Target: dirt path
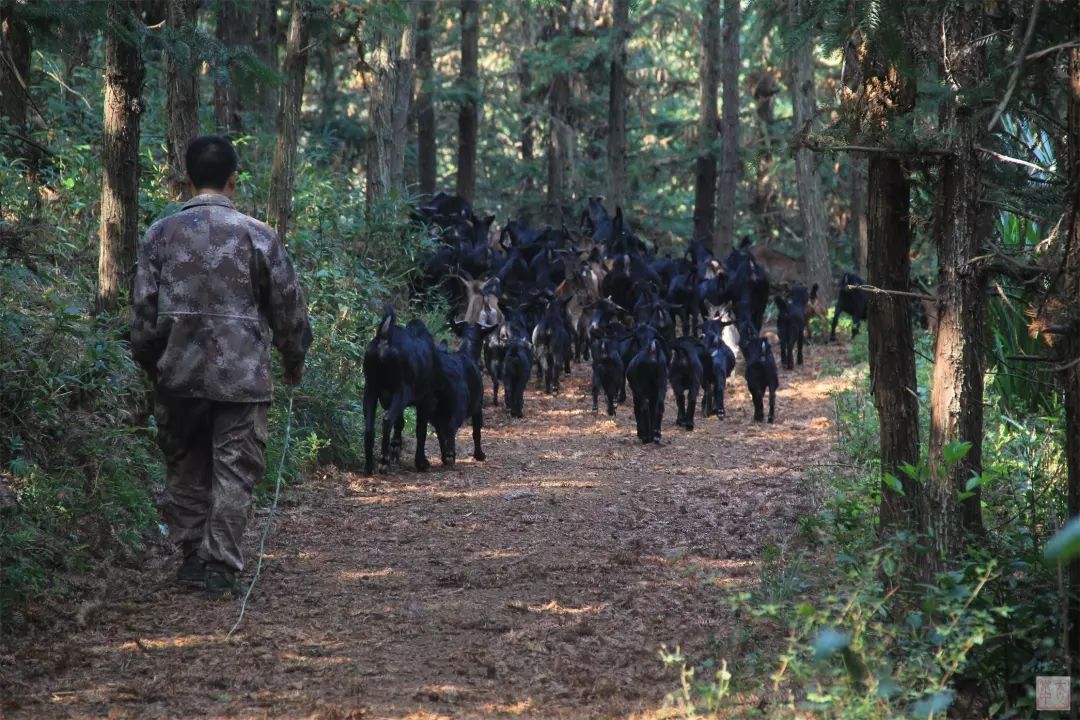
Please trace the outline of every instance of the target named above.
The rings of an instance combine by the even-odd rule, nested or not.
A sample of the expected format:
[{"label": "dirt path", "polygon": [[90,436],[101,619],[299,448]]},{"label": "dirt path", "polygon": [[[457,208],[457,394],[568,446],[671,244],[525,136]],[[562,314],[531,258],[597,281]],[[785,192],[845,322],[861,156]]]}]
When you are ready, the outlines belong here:
[{"label": "dirt path", "polygon": [[[293,490],[276,520],[262,579],[253,597],[244,626],[230,641],[224,640],[238,607],[212,603],[172,588],[173,560],[164,558],[138,580],[139,588],[84,614],[86,628],[38,639],[0,657],[0,717],[317,717],[322,718],[653,717],[678,680],[657,658],[662,643],[701,658],[733,636],[732,617],[715,585],[736,591],[757,584],[762,548],[788,539],[808,505],[801,470],[828,457],[833,432],[831,391],[838,383],[816,369],[843,361],[842,349],[812,346],[808,367],[781,376],[777,425],[754,424],[744,382],[734,381],[727,420],[700,421],[692,434],[675,427],[670,392],[663,447],[642,446],[635,440],[631,408],[622,408],[616,421],[591,415],[585,367],[578,367],[559,398],[528,393],[525,420],[511,421],[501,410],[488,412],[487,463],[462,462],[450,472],[436,465],[428,475],[404,471],[371,479],[330,472]],[[260,514],[248,529],[250,559],[265,517]]]}]

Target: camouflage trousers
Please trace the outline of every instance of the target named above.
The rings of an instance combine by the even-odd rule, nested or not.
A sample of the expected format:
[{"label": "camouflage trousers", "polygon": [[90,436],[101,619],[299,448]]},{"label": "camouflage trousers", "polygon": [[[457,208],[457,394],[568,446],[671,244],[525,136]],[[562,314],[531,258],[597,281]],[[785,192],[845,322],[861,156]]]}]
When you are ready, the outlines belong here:
[{"label": "camouflage trousers", "polygon": [[170,539],[177,544],[197,545],[199,554],[205,561],[222,563],[239,571],[243,568],[241,543],[248,517],[253,487],[263,476],[265,468],[265,447],[268,430],[268,403],[236,403],[174,397],[158,390],[155,412],[158,428],[158,442],[165,456],[167,465],[164,515]]}]

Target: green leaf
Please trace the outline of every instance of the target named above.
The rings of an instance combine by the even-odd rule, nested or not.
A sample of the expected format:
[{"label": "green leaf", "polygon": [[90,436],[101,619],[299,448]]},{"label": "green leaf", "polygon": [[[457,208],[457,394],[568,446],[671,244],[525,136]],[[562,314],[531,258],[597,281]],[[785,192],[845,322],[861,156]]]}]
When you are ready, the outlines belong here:
[{"label": "green leaf", "polygon": [[962,460],[970,451],[972,447],[972,442],[953,440],[946,444],[942,449],[943,458],[947,464],[952,465]]},{"label": "green leaf", "polygon": [[848,633],[832,628],[825,628],[818,635],[814,642],[813,646],[815,657],[819,660],[823,660],[827,659],[850,645],[851,639]]},{"label": "green leaf", "polygon": [[885,473],[883,480],[884,484],[894,491],[902,496],[905,495],[901,481],[896,476],[891,473]]},{"label": "green leaf", "polygon": [[1044,558],[1050,562],[1063,562],[1068,561],[1080,554],[1080,517],[1072,519],[1060,530],[1054,536],[1047,544],[1044,550]]}]

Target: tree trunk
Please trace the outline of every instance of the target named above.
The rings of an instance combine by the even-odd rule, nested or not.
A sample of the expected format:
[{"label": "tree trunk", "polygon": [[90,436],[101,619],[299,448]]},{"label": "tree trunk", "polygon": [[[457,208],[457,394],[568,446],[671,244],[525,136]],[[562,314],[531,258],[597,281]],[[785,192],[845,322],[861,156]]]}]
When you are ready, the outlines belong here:
[{"label": "tree trunk", "polygon": [[199,0],[169,0],[167,12],[167,25],[179,37],[185,38],[186,42],[174,41],[166,53],[167,119],[167,152],[169,167],[169,176],[165,182],[172,199],[185,199],[185,151],[190,140],[200,134],[198,111],[198,79],[194,47],[190,40],[195,30],[196,16]]},{"label": "tree trunk", "polygon": [[399,30],[394,28],[380,32],[374,50],[368,60],[369,71],[364,79],[369,96],[369,115],[371,119],[373,136],[368,147],[366,201],[369,208],[378,201],[392,194],[404,192],[404,164],[406,129],[411,92],[416,42],[415,28],[418,0],[409,0],[405,3],[410,23]]},{"label": "tree trunk", "polygon": [[437,182],[437,132],[434,99],[435,76],[433,63],[431,18],[435,8],[433,3],[421,2],[418,13],[416,44],[417,86],[417,156],[419,189],[422,194],[429,197],[434,194]]},{"label": "tree trunk", "polygon": [[[1070,51],[1070,76],[1068,92],[1068,207],[1069,229],[1066,250],[1064,301],[1071,313],[1064,319],[1070,331],[1065,336],[1064,364],[1069,366],[1062,373],[1066,425],[1065,436],[1068,496],[1068,513],[1071,518],[1080,516],[1080,268],[1080,47]],[[1069,616],[1069,653],[1073,675],[1080,674],[1080,559],[1074,559],[1069,564],[1070,611]],[[1080,37],[1080,12],[1075,15],[1074,37]]]},{"label": "tree trunk", "polygon": [[853,154],[849,159],[849,165],[851,176],[851,217],[849,221],[853,243],[854,254],[853,263],[860,277],[867,277],[868,247],[867,188],[866,159]]},{"label": "tree trunk", "polygon": [[458,195],[471,202],[475,201],[478,116],[477,98],[479,93],[478,72],[478,44],[480,7],[478,0],[461,0],[461,50],[460,91],[464,95],[459,108],[458,123],[457,182],[456,191]]},{"label": "tree trunk", "polygon": [[[792,98],[796,170],[800,217],[802,222],[804,250],[807,274],[807,284],[817,284],[819,296],[827,307],[833,299],[832,275],[828,243],[828,229],[825,214],[825,204],[815,154],[803,141],[814,127],[817,113],[814,69],[815,65],[811,42],[807,39],[794,48],[791,57],[789,82]],[[791,25],[797,27],[804,5],[800,0],[790,0]]]},{"label": "tree trunk", "polygon": [[17,4],[12,0],[7,0],[0,5],[0,117],[6,117],[11,125],[22,130],[26,128],[30,65],[31,61],[32,40],[27,26],[17,15]]},{"label": "tree trunk", "polygon": [[607,200],[612,207],[619,207],[625,205],[626,161],[627,144],[626,135],[626,47],[629,18],[629,0],[614,0],[612,33],[613,37],[610,71],[607,150],[608,160],[608,179],[609,183]]},{"label": "tree trunk", "polygon": [[254,17],[248,4],[235,0],[219,0],[216,33],[219,40],[227,49],[229,56],[223,73],[216,74],[214,80],[214,114],[217,133],[236,135],[242,132],[242,115],[243,105],[238,70],[232,61],[232,56],[241,50],[254,44]]},{"label": "tree trunk", "polygon": [[[254,0],[255,28],[254,50],[259,62],[275,72],[279,69],[278,58],[279,31],[278,12],[279,0]],[[272,117],[278,104],[278,97],[273,83],[260,81],[256,86],[256,105],[261,111],[260,117]]]},{"label": "tree trunk", "polygon": [[740,159],[739,86],[740,52],[739,44],[740,18],[740,0],[725,0],[724,25],[722,44],[722,71],[723,100],[721,130],[721,145],[718,181],[717,208],[717,231],[714,239],[713,250],[719,256],[724,256],[732,249],[735,232],[736,192],[741,173]]},{"label": "tree trunk", "polygon": [[[899,468],[906,463],[917,464],[919,455],[919,411],[911,307],[907,297],[874,293],[870,295],[867,321],[872,392],[880,423],[881,474],[893,474],[903,485],[904,495],[900,495],[883,482],[881,491],[880,528],[882,534],[899,529],[914,529],[909,513],[910,503],[919,491],[917,483],[905,477]],[[869,160],[869,239],[871,246],[869,257],[868,282],[876,287],[904,292],[909,290],[911,230],[909,221],[910,182],[898,159],[875,155]]]},{"label": "tree trunk", "polygon": [[108,24],[105,36],[105,72],[104,126],[102,156],[102,196],[100,213],[98,290],[97,307],[100,312],[116,310],[121,291],[130,289],[138,239],[139,125],[143,108],[142,93],[144,69],[140,48],[132,42],[137,35],[137,21],[129,4],[123,0],[111,0],[108,9]]},{"label": "tree trunk", "polygon": [[297,146],[306,71],[308,61],[309,7],[306,0],[293,0],[288,30],[284,68],[285,81],[280,91],[277,119],[277,133],[270,182],[267,215],[268,223],[274,228],[282,242],[286,240],[288,222],[291,215],[291,204]]},{"label": "tree trunk", "polygon": [[707,247],[714,248],[715,238],[717,167],[716,149],[718,134],[718,87],[720,68],[720,0],[704,0],[701,25],[702,47],[699,76],[700,82],[701,110],[699,128],[699,148],[695,172],[694,239],[705,243]]},{"label": "tree trunk", "polygon": [[[978,487],[966,501],[958,499],[972,475],[981,472],[983,425],[983,390],[984,360],[981,348],[985,319],[985,274],[970,264],[979,253],[982,234],[987,228],[982,216],[989,217],[980,204],[982,171],[976,147],[983,132],[970,97],[959,96],[943,111],[941,125],[953,153],[945,158],[940,174],[938,195],[939,215],[935,230],[939,271],[937,332],[931,401],[929,512],[930,529],[937,551],[933,561],[950,563],[963,546],[963,536],[957,530],[982,531],[980,497]],[[958,91],[971,93],[987,74],[983,49],[971,45],[982,33],[982,7],[960,9],[948,19],[954,27],[946,29],[950,42],[949,75]],[[952,441],[971,442],[971,449],[961,461],[947,467],[943,457],[944,448]]]},{"label": "tree trunk", "polygon": [[[573,138],[568,116],[570,101],[569,75],[565,72],[554,74],[549,94],[550,121],[547,144],[547,193],[545,213],[550,224],[559,227],[571,216],[568,197],[567,178],[571,146]],[[552,33],[570,35],[570,15],[572,0],[559,0],[557,7],[551,11]]]}]

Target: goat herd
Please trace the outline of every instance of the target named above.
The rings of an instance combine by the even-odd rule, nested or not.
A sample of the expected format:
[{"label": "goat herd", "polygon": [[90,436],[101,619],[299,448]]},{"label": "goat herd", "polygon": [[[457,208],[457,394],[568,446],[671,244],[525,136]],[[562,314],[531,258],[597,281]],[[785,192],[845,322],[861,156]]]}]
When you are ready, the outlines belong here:
[{"label": "goat herd", "polygon": [[[455,432],[471,420],[475,460],[485,460],[481,439],[484,399],[483,366],[492,380],[494,405],[503,386],[503,401],[512,417],[524,417],[524,391],[533,371],[547,393],[559,393],[561,375],[571,372],[571,360],[592,362],[593,412],[598,412],[601,392],[605,397],[607,414],[613,416],[631,388],[638,437],[643,443],[660,442],[666,392],[671,386],[677,405],[676,425],[692,431],[700,392],[702,416],[725,417],[724,392],[740,351],[744,358],[744,376],[754,404],[754,421],[765,421],[764,397],[768,393],[768,422],[774,422],[778,371],[769,340],[760,333],[770,295],[770,277],[744,240],[721,261],[700,241],[691,242],[684,258],[657,255],[627,226],[620,208],[611,217],[599,198],[590,198],[577,232],[549,227],[534,230],[518,219],[505,224],[496,241],[488,240],[494,217],[478,218],[464,199],[438,192],[415,216],[438,237],[438,247],[427,259],[412,289],[413,293],[441,292],[452,307],[448,325],[460,339],[456,352],[438,344],[420,319],[399,327],[392,307],[387,307],[364,356],[365,473],[373,473],[376,405],[384,407],[381,466],[400,461],[405,408],[416,408],[416,470],[430,468],[425,451],[428,422],[434,426],[445,466],[456,460]],[[781,363],[788,370],[801,363],[811,315],[818,313],[816,290],[797,283],[776,295]],[[842,311],[853,317],[855,333],[867,312],[862,280],[852,273],[843,274],[829,337]]]}]

